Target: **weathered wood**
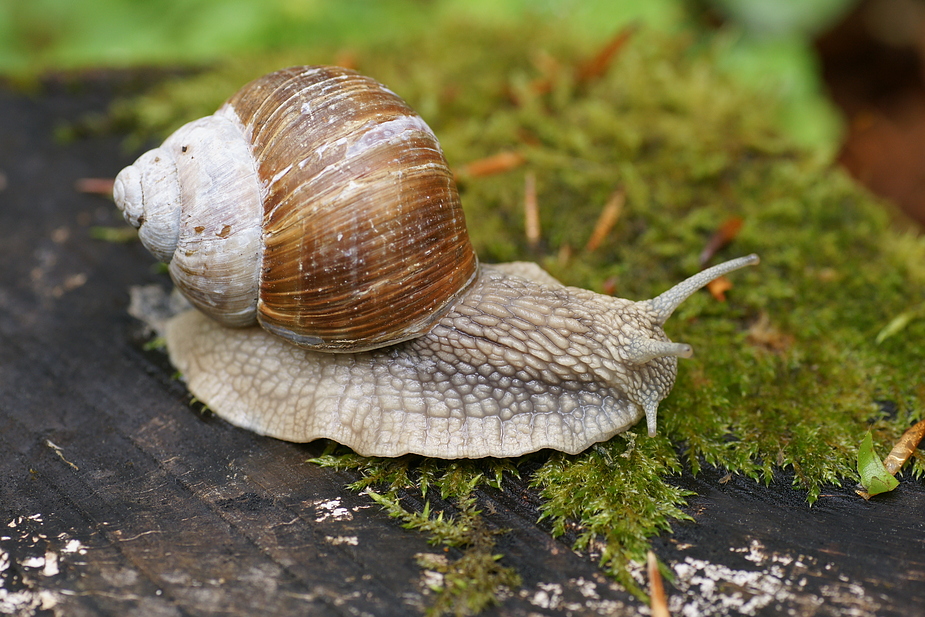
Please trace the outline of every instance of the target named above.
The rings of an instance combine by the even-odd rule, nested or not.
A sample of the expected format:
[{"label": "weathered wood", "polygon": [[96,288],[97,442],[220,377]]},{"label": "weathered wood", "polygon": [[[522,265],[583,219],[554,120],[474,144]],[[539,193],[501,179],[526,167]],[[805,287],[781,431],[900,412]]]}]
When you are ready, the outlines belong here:
[{"label": "weathered wood", "polygon": [[[33,96],[0,89],[0,167],[7,185],[0,195],[0,613],[87,615],[419,615],[430,601],[415,554],[440,552],[384,514],[369,498],[344,489],[355,476],[306,463],[322,446],[290,444],[251,434],[197,411],[160,353],[143,351],[141,326],[126,314],[129,285],[167,281],[152,271],[152,260],[140,245],[118,245],[91,239],[91,226],[120,224],[116,209],[103,198],[76,193],[73,182],[82,177],[111,177],[134,156],[122,151],[119,137],[93,136],[62,143],[54,139],[57,126],[103,110],[116,92],[133,85],[126,75],[83,76],[49,81]],[[698,614],[858,613],[911,614],[925,604],[925,486],[907,478],[896,492],[863,503],[849,488],[835,489],[810,508],[784,477],[767,487],[737,477],[720,485],[720,474],[709,470],[695,478],[686,473],[677,481],[698,493],[689,510],[698,522],[676,525],[675,534],[655,539],[656,552],[676,573],[676,586],[666,586],[676,615],[684,605]],[[600,575],[593,555],[578,555],[536,523],[538,498],[524,480],[508,479],[503,491],[483,490],[479,495],[489,523],[512,531],[499,537],[498,549],[523,578],[524,586],[486,614],[547,615],[636,614],[641,604]]]}]

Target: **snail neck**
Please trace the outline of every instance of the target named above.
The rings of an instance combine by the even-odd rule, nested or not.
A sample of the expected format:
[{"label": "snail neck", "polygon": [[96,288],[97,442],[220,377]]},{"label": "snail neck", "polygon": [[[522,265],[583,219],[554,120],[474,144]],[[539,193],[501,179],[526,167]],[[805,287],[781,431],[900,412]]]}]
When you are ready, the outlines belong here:
[{"label": "snail neck", "polygon": [[505,264],[482,268],[478,281],[431,334],[437,338],[462,336],[455,348],[462,351],[474,347],[472,366],[497,363],[497,372],[504,377],[498,382],[508,384],[511,373],[524,376],[525,383],[536,384],[536,391],[549,391],[549,383],[567,391],[574,386],[623,402],[614,407],[627,427],[645,415],[649,435],[655,435],[658,404],[671,391],[677,371],[677,357],[689,358],[694,354],[691,345],[669,341],[661,327],[678,305],[696,291],[721,275],[758,262],[757,256],[750,255],[715,266],[697,274],[650,301],[634,302],[563,285],[534,264]]},{"label": "snail neck", "polygon": [[[658,404],[670,391],[677,372],[677,357],[689,357],[692,352],[690,345],[670,342],[646,305],[563,285],[534,265],[506,264],[482,267],[478,281],[428,335],[409,342],[408,349],[420,359],[416,364],[426,367],[431,358],[435,365],[427,370],[437,374],[464,373],[442,380],[465,389],[459,396],[465,399],[470,391],[487,393],[485,399],[473,403],[473,415],[492,407],[494,401],[511,399],[513,408],[544,417],[570,417],[572,413],[594,418],[602,433],[595,441],[627,428],[645,416],[650,432],[654,434]],[[447,363],[440,354],[452,347],[456,361]],[[587,446],[587,440],[579,447],[559,447],[572,452]]]}]

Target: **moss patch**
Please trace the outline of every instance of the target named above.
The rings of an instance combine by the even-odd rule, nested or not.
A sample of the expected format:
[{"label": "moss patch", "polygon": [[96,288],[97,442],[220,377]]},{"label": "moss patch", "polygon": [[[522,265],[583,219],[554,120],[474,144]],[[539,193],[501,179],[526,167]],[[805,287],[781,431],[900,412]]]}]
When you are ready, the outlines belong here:
[{"label": "moss patch", "polygon": [[[687,464],[696,472],[704,462],[768,482],[777,467],[792,470],[795,485],[813,502],[825,484],[854,480],[858,444],[869,427],[881,449],[921,415],[925,402],[922,367],[925,362],[925,240],[895,232],[884,209],[820,154],[797,149],[775,127],[776,101],[733,82],[716,69],[722,47],[709,40],[636,32],[601,77],[577,80],[578,69],[599,47],[543,22],[505,31],[455,23],[402,46],[347,49],[356,69],[382,80],[419,110],[440,138],[453,167],[505,151],[518,151],[526,163],[505,173],[482,177],[460,174],[460,186],[474,243],[484,261],[534,258],[563,282],[636,299],[651,297],[699,269],[698,256],[714,232],[730,217],[742,217],[742,231],[716,259],[757,252],[763,264],[731,276],[734,286],[722,303],[703,292],[689,299],[666,325],[671,338],[693,344],[697,357],[681,362],[677,384],[660,409],[660,435],[652,440],[641,427],[576,456],[548,455],[531,480],[543,497],[542,514],[556,534],[574,530],[579,548],[597,550],[603,568],[633,590],[627,561],[642,558],[650,536],[670,529],[670,521],[683,518],[684,494],[663,479]],[[472,490],[518,462],[420,462],[369,460],[331,454],[322,463],[355,468],[363,478],[355,488],[375,488],[377,501],[407,524],[463,552],[445,571],[439,612],[475,611],[515,578],[495,559],[491,532],[480,521]],[[345,50],[287,52],[173,81],[117,111],[149,135],[211,111],[242,82],[286,64],[335,62]],[[625,192],[627,205],[605,244],[592,254],[582,251],[602,206],[617,187]],[[521,207],[526,173],[535,173],[543,233],[541,248],[532,251],[525,238]],[[454,510],[440,515],[432,508],[408,508],[396,490],[415,485],[423,496],[435,485]],[[886,326],[907,314],[899,334],[877,338]],[[918,478],[925,470],[925,458],[918,454],[910,473]]]},{"label": "moss patch", "polygon": [[[310,461],[323,466],[358,470],[363,478],[350,485],[352,489],[365,492],[391,516],[401,520],[406,528],[425,533],[433,544],[456,550],[451,560],[436,554],[418,555],[419,566],[439,576],[429,578],[430,591],[436,595],[428,614],[436,617],[444,614],[472,615],[497,602],[503,593],[520,585],[520,578],[514,570],[500,562],[503,556],[496,553],[494,537],[506,530],[489,528],[477,508],[475,490],[483,485],[501,488],[502,473],[518,473],[511,461],[453,462],[409,456],[392,459],[362,457],[351,452],[346,448],[333,444],[327,453]],[[443,505],[433,507],[435,500]]]}]

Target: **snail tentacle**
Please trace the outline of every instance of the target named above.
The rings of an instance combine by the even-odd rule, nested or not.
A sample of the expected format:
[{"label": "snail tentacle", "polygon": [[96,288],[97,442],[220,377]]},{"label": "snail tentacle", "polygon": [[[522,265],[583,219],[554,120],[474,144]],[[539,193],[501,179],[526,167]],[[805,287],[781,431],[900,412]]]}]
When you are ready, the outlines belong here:
[{"label": "snail tentacle", "polygon": [[659,324],[664,324],[681,303],[697,291],[719,277],[746,266],[759,264],[759,257],[755,253],[725,262],[699,272],[652,299],[641,303],[647,306],[654,314]]}]

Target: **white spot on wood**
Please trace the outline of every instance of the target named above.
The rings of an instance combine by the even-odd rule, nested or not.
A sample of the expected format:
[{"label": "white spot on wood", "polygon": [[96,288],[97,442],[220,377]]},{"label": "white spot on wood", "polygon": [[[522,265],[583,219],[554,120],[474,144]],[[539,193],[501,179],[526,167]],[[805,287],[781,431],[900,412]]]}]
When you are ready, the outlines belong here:
[{"label": "white spot on wood", "polygon": [[[85,555],[87,551],[83,546],[79,540],[75,539],[69,539],[66,543],[62,549],[62,553],[67,554],[76,553],[81,555]],[[64,533],[58,536],[63,539]]]},{"label": "white spot on wood", "polygon": [[756,570],[735,569],[727,566],[689,557],[673,566],[676,576],[675,584],[679,592],[670,597],[669,606],[672,615],[689,616],[708,614],[728,614],[757,615],[766,607],[787,606],[801,613],[812,613],[821,605],[837,607],[840,615],[860,615],[875,614],[880,604],[858,583],[845,576],[838,577],[841,582],[822,586],[820,595],[807,593],[806,584],[808,579],[834,567],[832,563],[819,565],[813,557],[769,552],[758,540],[752,540],[747,547],[733,547],[729,551],[742,554],[744,559],[758,566]]},{"label": "white spot on wood", "polygon": [[320,502],[315,504],[316,516],[315,522],[320,523],[330,519],[336,521],[353,520],[353,514],[346,508],[342,506],[340,498],[335,498],[330,500]]},{"label": "white spot on wood", "polygon": [[538,583],[538,589],[529,600],[534,605],[546,609],[554,609],[558,608],[561,601],[562,591],[561,585],[553,583]]},{"label": "white spot on wood", "polygon": [[424,570],[422,574],[422,584],[429,589],[436,591],[444,589],[444,574],[433,570]]},{"label": "white spot on wood", "polygon": [[59,573],[58,562],[58,554],[47,550],[44,559],[43,575],[47,577],[54,576]]},{"label": "white spot on wood", "polygon": [[601,598],[599,591],[601,585],[612,592],[621,589],[616,585],[599,583],[580,577],[575,579],[569,579],[563,583],[538,583],[534,589],[521,589],[518,595],[539,608],[550,610],[557,610],[566,614],[602,615],[629,614],[627,607],[619,601]]},{"label": "white spot on wood", "polygon": [[[11,614],[23,617],[31,617],[48,611],[61,615],[60,604],[64,598],[64,593],[49,589],[42,589],[42,580],[60,574],[63,555],[82,554],[86,552],[80,542],[63,533],[51,539],[39,528],[45,519],[40,512],[29,516],[18,516],[7,522],[6,527],[15,531],[1,539],[13,542],[17,549],[11,553],[0,549],[0,614]],[[6,586],[15,579],[17,588],[11,589]]]},{"label": "white spot on wood", "polygon": [[19,562],[22,567],[29,568],[40,568],[44,567],[45,563],[45,558],[42,556],[34,556],[23,559]]}]

